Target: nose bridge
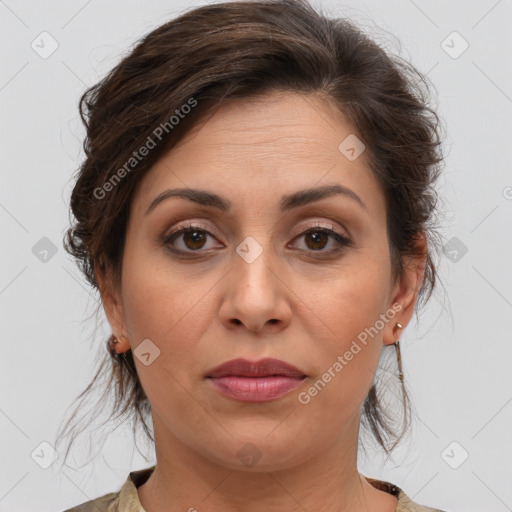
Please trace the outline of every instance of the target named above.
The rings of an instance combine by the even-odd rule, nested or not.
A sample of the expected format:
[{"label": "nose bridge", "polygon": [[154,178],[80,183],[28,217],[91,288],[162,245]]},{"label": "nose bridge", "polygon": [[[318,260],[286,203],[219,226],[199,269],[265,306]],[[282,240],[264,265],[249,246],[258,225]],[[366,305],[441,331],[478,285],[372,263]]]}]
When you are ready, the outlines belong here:
[{"label": "nose bridge", "polygon": [[260,331],[267,323],[285,325],[289,320],[289,314],[281,282],[274,269],[276,261],[276,256],[273,252],[271,237],[263,235],[247,236],[235,249],[233,270],[230,274],[229,291],[226,295],[221,311],[223,321],[230,325],[237,324],[244,324],[250,331]]},{"label": "nose bridge", "polygon": [[271,269],[271,266],[274,259],[272,252],[272,248],[269,237],[264,238],[261,234],[257,239],[252,236],[246,237],[236,248],[235,267],[235,279],[238,292],[242,292],[242,295],[250,295],[249,300],[258,302],[258,298],[269,300],[276,290],[275,276]]}]

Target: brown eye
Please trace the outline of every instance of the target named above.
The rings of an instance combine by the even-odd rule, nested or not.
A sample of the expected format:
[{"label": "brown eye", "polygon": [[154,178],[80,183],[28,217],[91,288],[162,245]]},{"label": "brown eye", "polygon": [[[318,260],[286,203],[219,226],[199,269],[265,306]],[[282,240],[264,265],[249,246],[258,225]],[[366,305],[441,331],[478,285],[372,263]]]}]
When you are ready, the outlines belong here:
[{"label": "brown eye", "polygon": [[[295,238],[297,240],[304,239],[304,243],[305,247],[299,247],[300,250],[307,252],[317,252],[321,254],[328,254],[337,252],[351,245],[351,241],[346,237],[341,235],[335,231],[327,228],[312,228],[305,231]],[[329,248],[331,240],[333,242]]]},{"label": "brown eye", "polygon": [[315,250],[323,249],[327,243],[330,237],[325,231],[310,231],[305,234],[306,241],[311,239],[311,244],[307,243],[308,248]]},{"label": "brown eye", "polygon": [[185,230],[183,233],[183,240],[187,248],[193,250],[201,249],[204,245],[206,240],[206,236],[204,232],[193,229],[194,230]]},{"label": "brown eye", "polygon": [[162,241],[171,251],[182,254],[190,254],[195,252],[200,253],[204,253],[216,246],[212,245],[208,246],[208,239],[215,241],[215,237],[207,230],[191,225],[189,225],[173,232]]}]

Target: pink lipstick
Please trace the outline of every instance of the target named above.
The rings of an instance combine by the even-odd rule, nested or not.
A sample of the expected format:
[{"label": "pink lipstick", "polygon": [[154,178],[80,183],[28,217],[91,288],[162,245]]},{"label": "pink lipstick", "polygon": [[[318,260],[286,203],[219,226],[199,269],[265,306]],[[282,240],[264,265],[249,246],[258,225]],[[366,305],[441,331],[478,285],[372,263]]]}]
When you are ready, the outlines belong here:
[{"label": "pink lipstick", "polygon": [[283,361],[268,358],[255,362],[239,358],[225,362],[209,371],[206,376],[212,384],[215,390],[226,397],[239,401],[252,402],[263,402],[277,399],[287,394],[299,386],[307,376],[295,366]]}]

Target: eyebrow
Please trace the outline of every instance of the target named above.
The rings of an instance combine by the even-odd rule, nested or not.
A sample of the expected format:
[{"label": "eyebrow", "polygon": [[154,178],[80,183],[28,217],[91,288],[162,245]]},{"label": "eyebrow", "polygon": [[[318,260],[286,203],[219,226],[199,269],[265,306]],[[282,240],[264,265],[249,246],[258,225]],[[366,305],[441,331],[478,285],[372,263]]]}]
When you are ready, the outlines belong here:
[{"label": "eyebrow", "polygon": [[[333,184],[314,188],[305,189],[283,196],[280,202],[280,209],[284,212],[335,195],[342,195],[353,200],[362,208],[367,211],[367,206],[357,194],[347,187],[337,184]],[[227,212],[231,209],[232,203],[227,199],[217,194],[204,190],[184,188],[166,190],[157,196],[151,203],[145,213],[146,216],[161,203],[171,198],[183,198],[201,205],[216,208],[223,212]]]}]

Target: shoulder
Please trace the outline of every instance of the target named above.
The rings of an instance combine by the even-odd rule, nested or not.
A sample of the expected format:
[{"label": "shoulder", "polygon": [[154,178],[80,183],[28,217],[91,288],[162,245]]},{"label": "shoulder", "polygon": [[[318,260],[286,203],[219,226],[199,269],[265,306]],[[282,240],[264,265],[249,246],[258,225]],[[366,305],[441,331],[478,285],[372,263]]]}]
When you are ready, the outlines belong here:
[{"label": "shoulder", "polygon": [[399,502],[397,507],[396,512],[447,512],[442,510],[422,505],[413,501],[402,491],[399,498]]},{"label": "shoulder", "polygon": [[373,487],[393,495],[398,499],[397,507],[395,512],[448,512],[436,508],[432,508],[418,503],[414,501],[398,486],[386,481],[365,477],[365,478]]},{"label": "shoulder", "polygon": [[83,503],[63,512],[139,512],[143,509],[138,498],[137,487],[143,484],[149,477],[155,468],[154,464],[152,467],[130,472],[126,480],[121,488],[118,492],[112,492],[92,500]]},{"label": "shoulder", "polygon": [[65,510],[64,512],[117,512],[119,509],[119,492],[111,492],[95,499],[85,502],[70,509]]}]

